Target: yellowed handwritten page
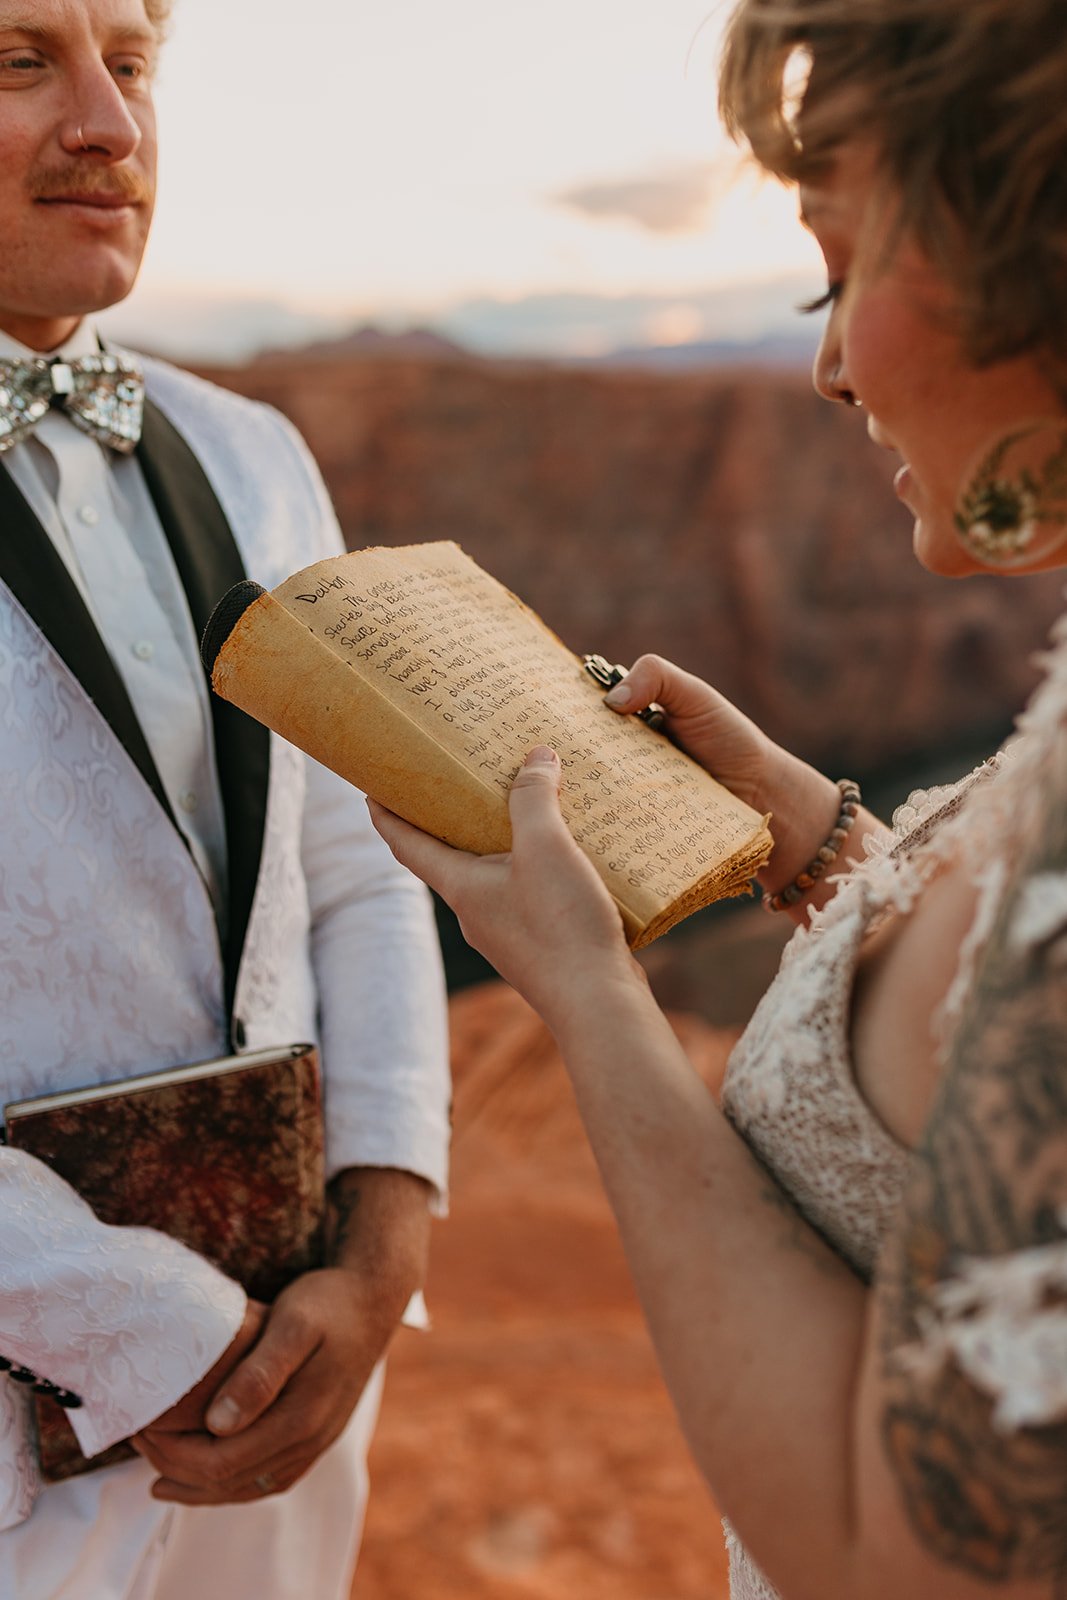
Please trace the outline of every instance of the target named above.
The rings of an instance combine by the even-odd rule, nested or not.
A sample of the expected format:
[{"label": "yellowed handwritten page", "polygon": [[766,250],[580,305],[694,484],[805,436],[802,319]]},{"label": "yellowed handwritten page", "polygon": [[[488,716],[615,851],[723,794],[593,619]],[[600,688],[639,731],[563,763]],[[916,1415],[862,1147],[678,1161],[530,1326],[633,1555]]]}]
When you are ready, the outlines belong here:
[{"label": "yellowed handwritten page", "polygon": [[[640,721],[610,712],[580,662],[527,608],[451,543],[356,552],[305,569],[275,590],[273,598],[324,650],[311,652],[319,667],[325,651],[352,670],[324,675],[316,692],[325,714],[312,752],[411,820],[460,846],[485,852],[507,848],[510,841],[506,805],[510,784],[531,744],[546,743],[558,751],[563,769],[561,804],[568,826],[620,905],[633,942],[643,942],[700,903],[743,888],[770,845],[761,817],[728,793],[664,737]],[[298,655],[287,627],[287,644],[268,671],[291,675]]]}]

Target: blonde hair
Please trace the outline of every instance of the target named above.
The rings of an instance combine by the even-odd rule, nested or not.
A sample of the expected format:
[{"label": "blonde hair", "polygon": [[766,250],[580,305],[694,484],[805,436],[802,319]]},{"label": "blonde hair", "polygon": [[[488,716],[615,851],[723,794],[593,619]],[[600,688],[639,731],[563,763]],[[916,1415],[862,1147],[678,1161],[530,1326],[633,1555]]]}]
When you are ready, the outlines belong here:
[{"label": "blonde hair", "polygon": [[980,364],[1043,348],[1061,374],[1067,370],[1067,40],[1063,0],[739,0],[728,28],[720,73],[720,107],[727,128],[768,171],[791,183],[817,175],[843,143],[872,142],[904,226],[911,229],[957,291],[962,332],[971,357]]},{"label": "blonde hair", "polygon": [[145,10],[149,21],[161,38],[165,33],[170,17],[172,6],[172,0],[144,0]]}]

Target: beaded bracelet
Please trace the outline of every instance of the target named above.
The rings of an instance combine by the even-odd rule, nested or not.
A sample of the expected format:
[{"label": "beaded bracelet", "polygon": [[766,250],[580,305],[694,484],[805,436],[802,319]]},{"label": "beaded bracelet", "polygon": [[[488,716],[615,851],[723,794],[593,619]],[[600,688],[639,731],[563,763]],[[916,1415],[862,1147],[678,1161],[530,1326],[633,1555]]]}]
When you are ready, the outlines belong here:
[{"label": "beaded bracelet", "polygon": [[840,853],[855,823],[861,803],[860,787],[851,779],[841,779],[836,783],[841,797],[840,811],[833,829],[813,859],[791,883],[775,894],[763,893],[762,906],[768,911],[777,912],[796,904],[824,875]]}]

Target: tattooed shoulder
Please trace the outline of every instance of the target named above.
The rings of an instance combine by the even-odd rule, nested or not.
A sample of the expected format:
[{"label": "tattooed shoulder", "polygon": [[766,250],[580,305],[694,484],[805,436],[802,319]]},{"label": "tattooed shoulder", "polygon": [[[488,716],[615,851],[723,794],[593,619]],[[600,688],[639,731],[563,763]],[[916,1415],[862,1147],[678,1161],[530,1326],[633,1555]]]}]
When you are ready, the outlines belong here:
[{"label": "tattooed shoulder", "polygon": [[[936,1555],[993,1583],[1047,1579],[1054,1594],[1067,1593],[1067,807],[1048,808],[1037,842],[1005,897],[918,1154],[899,1222],[880,1270],[884,1379],[883,1444],[917,1535]],[[1063,915],[1034,916],[1035,886],[1053,897],[1060,895]]]}]

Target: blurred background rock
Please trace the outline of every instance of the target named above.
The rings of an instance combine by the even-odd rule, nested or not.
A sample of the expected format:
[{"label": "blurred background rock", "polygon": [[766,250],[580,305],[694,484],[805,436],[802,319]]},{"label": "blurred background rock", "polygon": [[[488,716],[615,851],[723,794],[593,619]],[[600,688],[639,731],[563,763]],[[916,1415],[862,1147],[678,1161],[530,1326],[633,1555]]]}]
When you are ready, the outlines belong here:
[{"label": "blurred background rock", "polygon": [[[1036,678],[1034,658],[1061,603],[1061,578],[946,580],[924,572],[911,556],[911,519],[891,490],[897,460],[867,441],[862,414],[820,402],[801,366],[722,365],[722,352],[666,352],[670,364],[559,363],[476,358],[430,334],[386,336],[366,329],[354,337],[209,371],[209,377],[283,409],[303,432],[324,471],[350,548],[450,538],[531,605],[575,652],[595,651],[625,664],[644,651],[661,652],[715,684],[776,738],[833,775],[857,777],[875,808],[888,815],[914,786],[956,777],[996,748]],[[731,902],[691,919],[648,950],[645,963],[662,1002],[725,1027],[743,1023],[774,968],[785,929],[750,902]],[[452,990],[490,975],[442,913],[441,926]]]}]

